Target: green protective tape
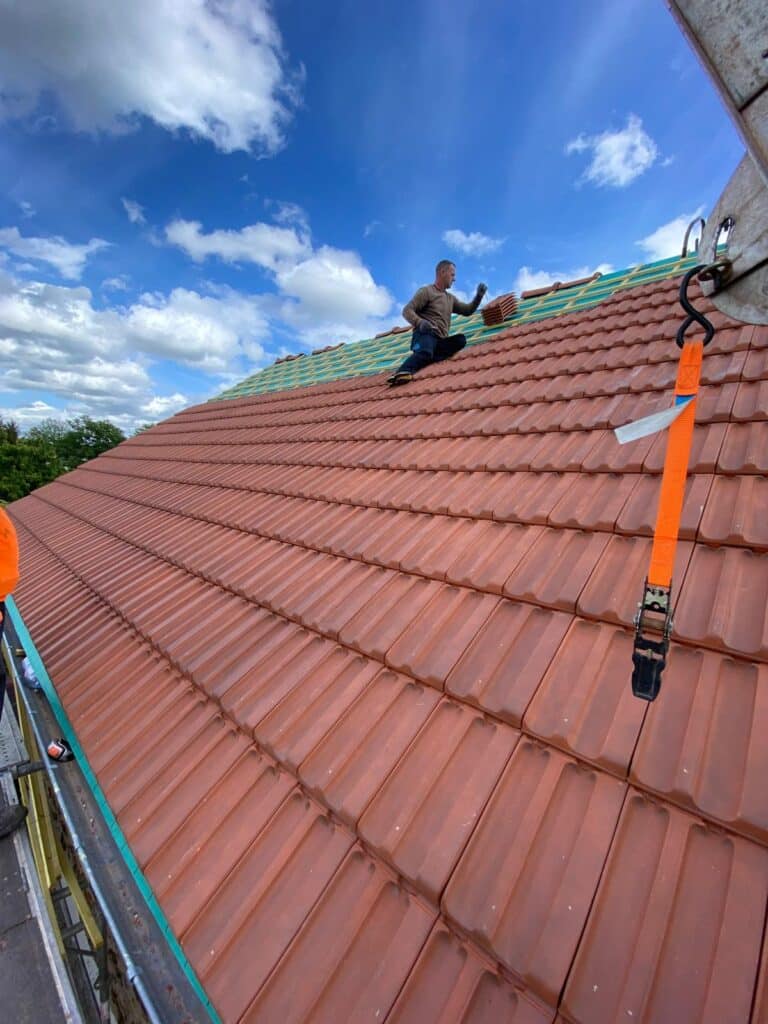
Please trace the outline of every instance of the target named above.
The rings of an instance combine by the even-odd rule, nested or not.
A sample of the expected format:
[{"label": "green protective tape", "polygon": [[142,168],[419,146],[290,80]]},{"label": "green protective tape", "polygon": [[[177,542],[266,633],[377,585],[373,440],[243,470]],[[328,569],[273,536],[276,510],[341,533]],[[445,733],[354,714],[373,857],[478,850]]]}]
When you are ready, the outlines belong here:
[{"label": "green protective tape", "polygon": [[98,805],[116,844],[149,909],[166,939],[182,970],[209,1014],[210,1019],[218,1024],[223,1024],[173,932],[122,831],[110,807],[82,748],[40,655],[32,639],[13,598],[8,596],[5,601],[18,637],[57,720]]}]

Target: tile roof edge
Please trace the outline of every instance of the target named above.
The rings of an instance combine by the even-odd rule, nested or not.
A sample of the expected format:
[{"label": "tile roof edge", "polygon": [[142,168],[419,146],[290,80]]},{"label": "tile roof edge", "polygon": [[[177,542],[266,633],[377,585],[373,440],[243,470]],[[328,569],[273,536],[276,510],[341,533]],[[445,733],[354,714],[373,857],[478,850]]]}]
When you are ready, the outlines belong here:
[{"label": "tile roof edge", "polygon": [[[393,368],[405,354],[403,338],[410,328],[398,326],[373,337],[284,356],[208,400],[212,402],[250,397],[260,394],[298,390],[306,386],[373,375]],[[697,255],[671,257],[571,281],[525,293],[511,317],[490,325],[483,323],[482,310],[473,315],[464,331],[476,335],[468,338],[468,345],[473,346],[492,339],[501,331],[592,309],[636,287],[674,278],[696,263]],[[488,303],[489,307],[506,295],[502,295]]]},{"label": "tile roof edge", "polygon": [[10,594],[6,599],[6,606],[21,644],[30,662],[47,701],[75,757],[81,772],[103,817],[117,850],[145,901],[147,908],[155,920],[180,968],[192,987],[214,1024],[223,1024],[183,950],[139,865],[88,761],[78,737],[60,700],[40,654],[13,598]]}]

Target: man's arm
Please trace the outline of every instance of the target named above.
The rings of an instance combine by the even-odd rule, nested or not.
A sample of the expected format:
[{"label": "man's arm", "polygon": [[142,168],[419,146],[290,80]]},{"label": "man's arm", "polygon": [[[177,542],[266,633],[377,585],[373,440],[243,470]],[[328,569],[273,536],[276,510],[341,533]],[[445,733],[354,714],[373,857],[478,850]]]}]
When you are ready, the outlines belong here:
[{"label": "man's arm", "polygon": [[427,289],[423,287],[417,290],[417,291],[409,302],[402,310],[402,314],[406,321],[412,325],[416,329],[422,320],[421,313],[427,303]]},{"label": "man's arm", "polygon": [[476,295],[470,303],[464,303],[454,296],[452,296],[453,300],[453,312],[466,316],[473,314],[477,309],[487,291],[487,287],[483,282],[477,286]]}]

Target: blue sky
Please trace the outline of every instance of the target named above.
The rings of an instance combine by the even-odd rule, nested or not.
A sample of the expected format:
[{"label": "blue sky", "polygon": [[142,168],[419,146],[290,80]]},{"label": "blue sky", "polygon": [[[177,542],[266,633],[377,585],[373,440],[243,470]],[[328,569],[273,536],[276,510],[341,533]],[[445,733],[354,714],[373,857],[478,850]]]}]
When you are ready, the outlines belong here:
[{"label": "blue sky", "polygon": [[24,4],[0,3],[0,414],[27,428],[47,416],[90,415],[109,418],[128,431],[210,397],[283,354],[365,337],[401,322],[400,308],[445,255],[457,263],[456,292],[468,294],[484,279],[492,294],[673,255],[692,216],[711,211],[744,149],[712,86],[663,3],[646,0],[474,2],[423,0],[370,5],[354,0],[208,0],[133,0],[129,6],[77,0],[62,4],[25,0]]}]

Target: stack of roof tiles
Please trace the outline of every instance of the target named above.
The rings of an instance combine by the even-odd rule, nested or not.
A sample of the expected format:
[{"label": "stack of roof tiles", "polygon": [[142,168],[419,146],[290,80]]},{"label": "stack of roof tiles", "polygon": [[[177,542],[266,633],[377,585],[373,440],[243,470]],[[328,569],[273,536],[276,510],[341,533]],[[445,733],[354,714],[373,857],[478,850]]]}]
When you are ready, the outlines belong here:
[{"label": "stack of roof tiles", "polygon": [[11,506],[24,554],[18,604],[122,830],[217,1011],[225,1021],[484,1022],[605,1024],[627,1020],[682,1024],[768,1021],[765,930],[768,876],[768,331],[710,314],[718,333],[706,352],[675,576],[675,634],[660,698],[650,706],[630,695],[632,620],[646,570],[665,446],[662,434],[620,448],[611,428],[668,405],[677,365],[677,282],[666,280],[616,295],[588,311],[510,329],[422,373],[408,388],[387,391],[381,374],[191,408]]},{"label": "stack of roof tiles", "polygon": [[516,312],[518,307],[517,298],[514,293],[507,293],[498,297],[487,304],[482,308],[482,315],[483,321],[486,326],[498,325],[511,318]]}]

